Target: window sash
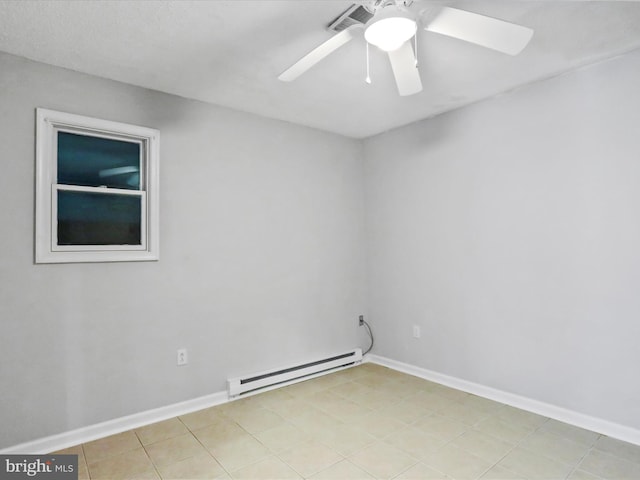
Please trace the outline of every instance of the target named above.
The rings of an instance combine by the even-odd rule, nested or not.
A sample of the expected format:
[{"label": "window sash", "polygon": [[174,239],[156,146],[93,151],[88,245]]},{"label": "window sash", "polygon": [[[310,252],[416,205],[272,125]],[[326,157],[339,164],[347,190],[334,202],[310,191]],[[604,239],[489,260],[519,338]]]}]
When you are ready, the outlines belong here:
[{"label": "window sash", "polygon": [[[121,189],[102,187],[89,187],[59,184],[53,184],[51,192],[51,204],[52,208],[51,215],[51,250],[57,252],[67,252],[80,251],[84,252],[111,251],[147,251],[147,197],[145,191]],[[93,245],[58,245],[58,191],[71,191],[91,193],[135,196],[140,198],[141,204],[140,232],[141,236],[141,241],[140,245],[119,245],[115,244]]]},{"label": "window sash", "polygon": [[54,182],[58,179],[58,132],[70,133],[73,134],[101,138],[138,144],[140,153],[139,162],[139,172],[140,178],[139,185],[139,189],[129,189],[132,190],[147,190],[147,163],[146,159],[148,158],[147,143],[145,140],[124,135],[120,135],[78,127],[68,126],[54,126],[53,131],[52,151],[54,156],[51,174]]}]

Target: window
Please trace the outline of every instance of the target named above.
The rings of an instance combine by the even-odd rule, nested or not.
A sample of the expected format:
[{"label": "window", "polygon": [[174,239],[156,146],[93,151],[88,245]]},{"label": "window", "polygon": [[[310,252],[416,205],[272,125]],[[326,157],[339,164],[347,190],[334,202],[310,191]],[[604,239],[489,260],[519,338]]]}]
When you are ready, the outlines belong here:
[{"label": "window", "polygon": [[37,113],[36,190],[36,263],[98,262],[158,260],[158,235],[159,131],[152,129],[38,108]]}]

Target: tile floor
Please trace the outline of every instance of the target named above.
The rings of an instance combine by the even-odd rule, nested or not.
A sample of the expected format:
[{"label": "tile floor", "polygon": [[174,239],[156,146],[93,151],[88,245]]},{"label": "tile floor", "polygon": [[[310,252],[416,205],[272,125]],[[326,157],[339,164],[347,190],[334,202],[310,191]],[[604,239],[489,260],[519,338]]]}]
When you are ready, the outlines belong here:
[{"label": "tile floor", "polygon": [[360,366],[168,420],[57,452],[79,454],[80,479],[282,479],[297,478],[320,479],[540,479],[548,480],[640,479],[640,447],[465,393],[369,363]]}]

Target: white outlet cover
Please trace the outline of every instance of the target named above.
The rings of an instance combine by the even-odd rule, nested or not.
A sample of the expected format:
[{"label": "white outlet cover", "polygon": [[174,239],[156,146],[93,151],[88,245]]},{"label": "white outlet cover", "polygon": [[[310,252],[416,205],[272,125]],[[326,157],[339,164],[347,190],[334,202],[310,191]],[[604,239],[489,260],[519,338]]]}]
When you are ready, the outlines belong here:
[{"label": "white outlet cover", "polygon": [[416,338],[420,338],[421,336],[421,331],[420,326],[416,325],[414,325],[413,328],[413,337]]},{"label": "white outlet cover", "polygon": [[187,365],[188,363],[188,356],[187,349],[178,349],[177,352],[177,365],[180,366]]}]

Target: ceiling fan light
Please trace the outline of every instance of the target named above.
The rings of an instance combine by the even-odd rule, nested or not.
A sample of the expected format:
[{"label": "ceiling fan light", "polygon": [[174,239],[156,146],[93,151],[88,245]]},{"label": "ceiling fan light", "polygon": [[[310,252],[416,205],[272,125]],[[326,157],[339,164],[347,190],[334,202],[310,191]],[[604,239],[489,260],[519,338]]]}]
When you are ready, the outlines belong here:
[{"label": "ceiling fan light", "polygon": [[392,15],[385,15],[373,20],[367,27],[364,34],[366,41],[384,51],[393,51],[399,48],[416,34],[417,26],[416,21],[399,10],[393,12]]}]

